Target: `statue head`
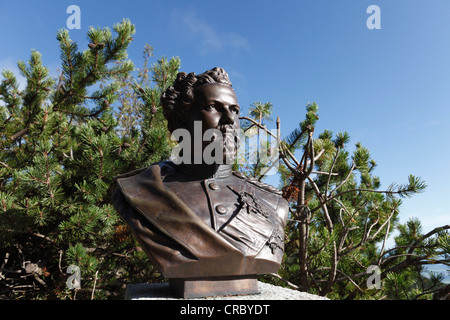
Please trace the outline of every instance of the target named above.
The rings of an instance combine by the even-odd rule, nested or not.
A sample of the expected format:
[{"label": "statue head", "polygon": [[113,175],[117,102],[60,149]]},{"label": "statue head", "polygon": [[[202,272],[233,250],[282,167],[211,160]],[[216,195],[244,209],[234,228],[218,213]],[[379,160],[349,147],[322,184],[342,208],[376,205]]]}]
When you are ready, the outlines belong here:
[{"label": "statue head", "polygon": [[[168,128],[171,133],[177,129],[187,129],[194,139],[202,139],[202,151],[209,144],[216,138],[212,136],[210,141],[204,141],[202,138],[204,133],[209,129],[216,129],[221,132],[223,140],[223,160],[228,163],[233,160],[237,152],[239,144],[239,111],[240,109],[236,95],[228,76],[224,69],[216,67],[201,74],[189,73],[180,72],[172,86],[167,89],[161,96],[161,103],[163,107],[163,113],[168,122]],[[202,137],[195,137],[194,123],[201,123],[202,129]]]}]

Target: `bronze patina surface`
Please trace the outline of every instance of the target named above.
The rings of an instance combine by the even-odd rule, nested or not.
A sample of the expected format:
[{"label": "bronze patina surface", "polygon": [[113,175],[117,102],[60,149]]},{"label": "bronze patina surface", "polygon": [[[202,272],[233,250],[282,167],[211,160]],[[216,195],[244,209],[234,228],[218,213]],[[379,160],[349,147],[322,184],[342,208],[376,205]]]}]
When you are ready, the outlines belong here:
[{"label": "bronze patina surface", "polygon": [[[238,149],[239,109],[237,98],[225,71],[218,67],[199,75],[179,73],[176,81],[162,96],[161,101],[170,132],[182,127],[194,136],[194,121],[201,121],[203,133],[209,129],[218,129],[223,135],[223,160],[208,165],[205,161],[198,163],[194,158],[198,156],[198,150],[192,149],[192,161],[188,163],[158,162],[149,167],[115,177],[117,187],[113,197],[113,203],[116,209],[130,227],[138,241],[154,266],[159,269],[181,296],[227,294],[254,293],[256,280],[255,275],[277,272],[283,255],[284,229],[288,212],[288,204],[278,189],[231,170],[231,164]],[[204,150],[210,142],[202,140],[200,152]]]},{"label": "bronze patina surface", "polygon": [[259,293],[258,281],[256,275],[243,277],[236,276],[230,277],[221,277],[190,279],[169,279],[170,292],[177,297],[188,298],[210,297],[215,296],[240,295],[253,294]]}]

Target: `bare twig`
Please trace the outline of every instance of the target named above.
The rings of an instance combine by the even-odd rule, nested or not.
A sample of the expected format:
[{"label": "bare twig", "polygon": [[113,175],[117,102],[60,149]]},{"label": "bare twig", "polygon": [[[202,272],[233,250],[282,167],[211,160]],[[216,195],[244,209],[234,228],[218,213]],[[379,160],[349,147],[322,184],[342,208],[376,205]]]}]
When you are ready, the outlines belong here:
[{"label": "bare twig", "polygon": [[259,123],[255,120],[251,118],[247,117],[243,116],[245,117],[240,117],[240,119],[251,121],[252,123],[262,129],[275,138],[277,138],[278,137],[271,132],[264,126]]},{"label": "bare twig", "polygon": [[339,176],[339,174],[337,173],[326,172],[318,171],[314,171],[314,170],[310,173],[315,174],[329,175],[332,176]]},{"label": "bare twig", "polygon": [[41,279],[37,273],[34,273],[33,275],[35,280],[41,284],[41,285],[46,286],[46,285],[45,281]]},{"label": "bare twig", "polygon": [[331,175],[333,171],[335,165],[337,161],[338,156],[339,156],[340,149],[341,148],[337,147],[336,152],[336,154],[333,160],[333,162],[329,171],[328,177],[325,189],[325,200],[327,197],[328,191],[331,178]]},{"label": "bare twig", "polygon": [[91,296],[91,300],[95,299],[94,298],[94,294],[97,280],[98,273],[98,269],[95,274],[94,282],[92,291]]},{"label": "bare twig", "polygon": [[63,250],[59,250],[59,264],[58,262],[59,269],[62,274],[64,274],[64,272],[62,270],[61,264],[63,252]]},{"label": "bare twig", "polygon": [[281,280],[290,286],[296,289],[297,290],[299,290],[299,287],[294,284],[283,278],[279,275],[275,273],[271,273],[269,274]]},{"label": "bare twig", "polygon": [[[347,182],[355,168],[356,168],[356,164],[353,160],[352,166],[348,174],[344,180],[329,193],[330,196],[336,191],[343,185]],[[331,170],[330,171],[331,173]],[[327,197],[328,199],[328,196]]]},{"label": "bare twig", "polygon": [[128,259],[131,258],[129,256],[122,254],[116,253],[112,253],[112,255],[113,255],[121,257]]},{"label": "bare twig", "polygon": [[7,169],[11,169],[9,170],[13,169],[8,165],[5,163],[1,161],[0,160],[0,164],[7,168]]},{"label": "bare twig", "polygon": [[363,291],[356,283],[357,282],[354,282],[352,278],[345,273],[337,269],[336,271],[341,274],[345,276],[344,277],[348,279],[360,292],[364,292]]},{"label": "bare twig", "polygon": [[315,182],[308,176],[307,178],[310,183],[313,187],[314,191],[315,191],[316,195],[321,203],[323,203],[322,207],[323,209],[324,214],[326,221],[328,230],[331,234],[333,231],[333,224],[331,220],[328,212],[328,208],[327,208],[325,199],[324,199],[322,194],[321,194],[319,189]]},{"label": "bare twig", "polygon": [[0,280],[4,278],[5,278],[5,277],[2,272],[7,263],[9,259],[9,252],[6,252],[5,255],[5,257],[3,262],[0,268]]},{"label": "bare twig", "polygon": [[327,281],[325,285],[320,292],[320,295],[324,296],[329,293],[335,280],[336,276],[338,260],[337,250],[335,241],[333,241],[333,251],[332,262]]},{"label": "bare twig", "polygon": [[28,126],[23,129],[19,131],[12,136],[10,137],[10,141],[13,142],[24,135],[28,130],[29,128]]},{"label": "bare twig", "polygon": [[55,241],[46,236],[41,234],[37,232],[35,232],[31,234],[33,235],[40,238],[44,239],[49,242],[54,243],[55,243]]},{"label": "bare twig", "polygon": [[[370,241],[373,240],[384,227],[387,224],[391,222],[389,221],[393,218],[392,217],[397,209],[396,207],[393,207],[391,213],[384,223],[380,226],[376,232],[370,237],[369,238]],[[386,234],[388,234],[389,229],[388,229]],[[370,233],[370,228],[369,231]]]}]

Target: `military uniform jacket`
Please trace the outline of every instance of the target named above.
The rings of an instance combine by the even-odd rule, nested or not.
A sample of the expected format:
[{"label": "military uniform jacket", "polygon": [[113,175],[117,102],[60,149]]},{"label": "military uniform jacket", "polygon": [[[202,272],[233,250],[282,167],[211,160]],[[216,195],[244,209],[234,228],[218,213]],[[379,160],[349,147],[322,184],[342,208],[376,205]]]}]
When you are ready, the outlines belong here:
[{"label": "military uniform jacket", "polygon": [[161,162],[131,173],[116,177],[117,188],[113,197],[113,205],[130,227],[151,262],[166,278],[191,278],[225,276],[247,275],[277,272],[283,255],[284,229],[288,211],[288,203],[281,196],[276,188],[248,178],[239,173],[231,172],[231,168],[219,171],[213,176],[200,179],[191,177],[179,167],[170,162]]}]

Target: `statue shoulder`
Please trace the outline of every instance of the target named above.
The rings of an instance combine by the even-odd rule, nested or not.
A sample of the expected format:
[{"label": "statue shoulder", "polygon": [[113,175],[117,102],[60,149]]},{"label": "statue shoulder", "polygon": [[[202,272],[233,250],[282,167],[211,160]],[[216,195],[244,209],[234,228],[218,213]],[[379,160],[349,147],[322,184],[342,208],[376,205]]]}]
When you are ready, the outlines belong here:
[{"label": "statue shoulder", "polygon": [[168,162],[156,162],[147,167],[131,171],[114,177],[114,182],[111,189],[114,189],[114,197],[118,198],[119,194],[123,195],[128,203],[132,204],[137,199],[145,198],[144,194],[152,193],[155,190],[163,190],[164,188],[163,184],[164,178],[174,172],[173,166]]},{"label": "statue shoulder", "polygon": [[116,182],[120,179],[122,179],[134,176],[139,174],[148,169],[147,168],[146,166],[145,168],[135,169],[137,170],[132,170],[132,171],[121,174],[115,176],[114,179]]},{"label": "statue shoulder", "polygon": [[261,189],[277,195],[282,197],[282,191],[275,187],[271,185],[267,184],[252,177],[249,177],[243,173],[234,171],[233,174],[235,176],[246,181],[247,182]]},{"label": "statue shoulder", "polygon": [[142,174],[148,170],[156,170],[160,172],[161,177],[162,181],[166,176],[170,176],[171,175],[175,172],[174,165],[172,162],[168,161],[162,161],[151,164],[150,166],[138,169],[122,174],[115,176],[114,179],[116,182],[120,179],[128,178]]}]

